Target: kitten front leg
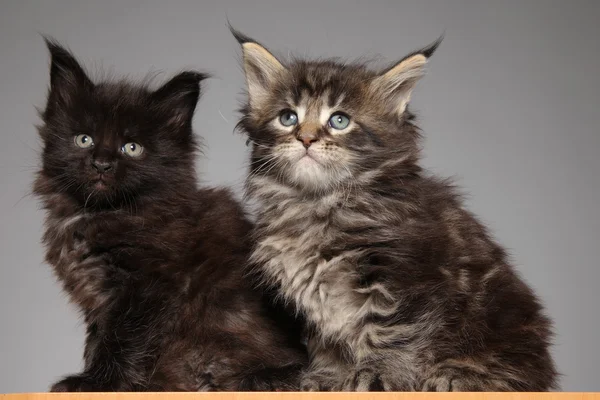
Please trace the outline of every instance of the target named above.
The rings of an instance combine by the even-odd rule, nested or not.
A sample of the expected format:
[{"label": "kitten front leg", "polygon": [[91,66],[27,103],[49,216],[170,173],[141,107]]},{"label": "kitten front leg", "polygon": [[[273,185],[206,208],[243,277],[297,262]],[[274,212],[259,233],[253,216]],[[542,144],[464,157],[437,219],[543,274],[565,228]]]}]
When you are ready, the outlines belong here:
[{"label": "kitten front leg", "polygon": [[113,356],[105,353],[110,341],[105,332],[115,333],[106,328],[106,320],[114,306],[122,296],[129,275],[112,264],[107,254],[93,252],[84,235],[85,228],[81,226],[71,226],[53,234],[50,248],[47,254],[47,259],[53,266],[65,289],[69,294],[72,301],[81,307],[88,327],[84,355],[86,371],[65,377],[51,386],[51,392],[87,392],[120,390],[124,388],[114,374],[121,370],[112,360]]},{"label": "kitten front leg", "polygon": [[71,271],[65,276],[64,283],[70,290],[72,298],[84,309],[85,319],[88,326],[84,353],[85,367],[84,372],[66,377],[53,385],[50,391],[57,392],[104,392],[137,390],[141,387],[138,383],[143,381],[142,376],[143,372],[137,370],[138,365],[132,362],[138,355],[132,349],[144,348],[133,342],[141,340],[139,333],[121,327],[120,323],[112,319],[126,318],[115,309],[132,310],[131,305],[124,304],[118,307],[119,302],[127,301],[123,298],[123,293],[127,291],[128,276],[101,256],[89,254],[83,245],[78,245],[69,255],[72,260],[81,260],[78,264],[70,265]]},{"label": "kitten front leg", "polygon": [[124,271],[115,267],[110,261],[107,254],[93,252],[89,243],[84,237],[80,231],[73,229],[55,235],[46,256],[47,261],[53,266],[56,274],[60,279],[66,292],[68,292],[72,301],[80,306],[89,322],[97,313],[105,311],[119,295],[122,284],[128,277]]}]

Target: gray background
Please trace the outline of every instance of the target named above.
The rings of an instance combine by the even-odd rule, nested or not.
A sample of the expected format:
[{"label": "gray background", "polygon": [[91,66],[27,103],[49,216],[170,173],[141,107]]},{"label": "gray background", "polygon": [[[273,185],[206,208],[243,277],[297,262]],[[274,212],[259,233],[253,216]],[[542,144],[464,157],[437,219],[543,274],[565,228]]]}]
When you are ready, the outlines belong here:
[{"label": "gray background", "polygon": [[597,121],[600,102],[599,1],[593,1],[322,1],[312,0],[233,1],[1,0],[0,5],[0,182],[0,392],[45,391],[52,380],[81,368],[83,326],[44,262],[40,240],[43,214],[29,193],[40,147],[34,127],[38,120],[34,106],[43,106],[48,82],[48,55],[38,31],[52,35],[71,48],[90,70],[107,69],[139,79],[149,72],[164,71],[162,77],[192,66],[213,72],[217,78],[208,81],[195,120],[196,130],[206,138],[207,152],[198,165],[205,183],[234,185],[239,191],[246,168],[246,148],[242,136],[233,133],[243,80],[239,62],[239,47],[226,28],[226,16],[241,30],[279,52],[311,56],[378,56],[388,62],[432,41],[445,30],[447,37],[429,65],[429,74],[419,85],[412,102],[426,135],[425,165],[444,175],[454,175],[469,194],[469,207],[485,221],[512,255],[518,269],[540,295],[556,323],[555,359],[562,374],[563,391],[600,391],[599,299],[600,268],[597,263],[600,233],[599,195],[600,191],[600,131]]}]

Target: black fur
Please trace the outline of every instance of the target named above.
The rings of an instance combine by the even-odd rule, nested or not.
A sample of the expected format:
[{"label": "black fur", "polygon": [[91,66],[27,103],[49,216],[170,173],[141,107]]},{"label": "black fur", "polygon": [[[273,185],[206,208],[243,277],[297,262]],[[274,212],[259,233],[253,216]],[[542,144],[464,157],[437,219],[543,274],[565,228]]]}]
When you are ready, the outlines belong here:
[{"label": "black fur", "polygon": [[194,165],[197,143],[192,130],[192,118],[200,93],[200,83],[207,75],[192,71],[180,73],[156,90],[122,81],[93,83],[72,55],[54,41],[47,40],[52,59],[48,100],[39,132],[43,141],[42,167],[38,174],[34,189],[47,213],[45,240],[46,257],[70,298],[80,308],[87,326],[84,369],[81,373],[66,377],[53,385],[51,391],[160,391],[291,390],[298,388],[298,372],[305,359],[294,325],[288,324],[266,296],[255,290],[245,271],[251,225],[229,190],[197,187]]}]

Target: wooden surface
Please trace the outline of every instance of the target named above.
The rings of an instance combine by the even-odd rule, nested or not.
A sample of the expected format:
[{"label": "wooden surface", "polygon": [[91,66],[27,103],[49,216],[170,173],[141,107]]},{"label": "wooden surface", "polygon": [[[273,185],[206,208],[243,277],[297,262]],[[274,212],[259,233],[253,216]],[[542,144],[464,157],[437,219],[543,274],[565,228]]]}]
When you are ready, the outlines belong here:
[{"label": "wooden surface", "polygon": [[600,400],[600,393],[311,393],[307,392],[299,393],[222,393],[72,393],[68,394],[58,393],[33,393],[11,394],[0,394],[0,400],[118,400],[139,400],[144,399],[157,400],[161,399],[170,400],[437,400],[473,400],[480,399],[503,400]]}]

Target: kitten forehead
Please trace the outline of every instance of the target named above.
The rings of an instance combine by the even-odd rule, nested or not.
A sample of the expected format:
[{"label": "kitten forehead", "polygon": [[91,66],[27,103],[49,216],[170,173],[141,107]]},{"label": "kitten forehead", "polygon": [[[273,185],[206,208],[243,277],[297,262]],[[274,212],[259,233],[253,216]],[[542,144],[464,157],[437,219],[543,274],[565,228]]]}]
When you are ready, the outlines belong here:
[{"label": "kitten forehead", "polygon": [[306,107],[303,105],[298,105],[296,108],[296,112],[298,117],[298,121],[301,123],[305,120],[306,114]]},{"label": "kitten forehead", "polygon": [[321,113],[323,109],[328,109],[333,110],[339,108],[342,104],[346,96],[345,92],[334,93],[330,89],[326,89],[319,95],[312,94],[308,91],[304,90],[299,100],[293,102],[291,98],[288,98],[291,104],[298,108],[302,107],[306,113],[306,111],[317,113]]}]

